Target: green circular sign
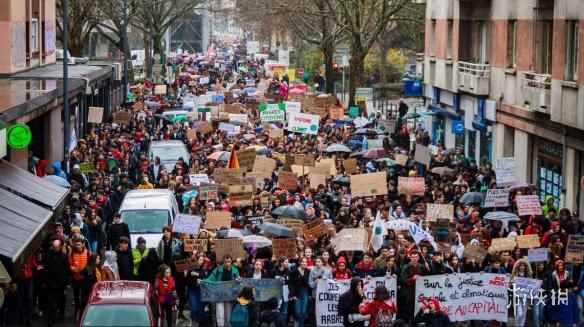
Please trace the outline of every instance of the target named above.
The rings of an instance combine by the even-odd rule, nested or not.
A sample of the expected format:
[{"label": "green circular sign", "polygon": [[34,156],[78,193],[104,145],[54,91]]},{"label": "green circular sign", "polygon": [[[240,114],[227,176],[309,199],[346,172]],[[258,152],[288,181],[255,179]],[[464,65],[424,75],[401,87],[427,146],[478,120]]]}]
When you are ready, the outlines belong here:
[{"label": "green circular sign", "polygon": [[9,146],[13,149],[25,149],[30,143],[32,139],[32,134],[30,128],[25,124],[21,123],[17,123],[9,127],[7,131],[7,142]]}]

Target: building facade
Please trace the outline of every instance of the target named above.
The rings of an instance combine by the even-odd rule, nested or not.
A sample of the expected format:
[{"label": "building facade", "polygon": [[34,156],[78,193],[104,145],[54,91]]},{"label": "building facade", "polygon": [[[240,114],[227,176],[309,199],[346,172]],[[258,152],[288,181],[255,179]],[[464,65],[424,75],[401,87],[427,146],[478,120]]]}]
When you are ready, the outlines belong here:
[{"label": "building facade", "polygon": [[434,143],[444,144],[447,148],[464,147],[467,156],[479,162],[484,159],[490,161],[505,157],[514,157],[517,163],[519,180],[537,185],[541,199],[551,195],[557,199],[557,204],[575,211],[584,205],[580,180],[584,169],[584,3],[580,0],[428,0],[426,11],[426,37],[423,64],[425,87],[425,96],[434,115],[429,119]]}]

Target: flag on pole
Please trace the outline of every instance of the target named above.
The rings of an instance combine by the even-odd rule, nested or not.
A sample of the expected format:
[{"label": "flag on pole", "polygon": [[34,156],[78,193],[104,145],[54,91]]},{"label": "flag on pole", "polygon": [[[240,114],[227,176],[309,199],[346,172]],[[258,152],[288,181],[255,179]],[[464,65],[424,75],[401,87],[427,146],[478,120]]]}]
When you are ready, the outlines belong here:
[{"label": "flag on pole", "polygon": [[231,151],[231,152],[227,168],[230,169],[239,169],[240,167],[237,156],[237,154],[234,146]]},{"label": "flag on pole", "polygon": [[381,217],[381,211],[378,210],[377,214],[374,221],[373,228],[372,227],[373,234],[371,238],[371,245],[373,249],[377,252],[383,245],[383,239],[386,234],[387,236],[387,229],[383,220]]},{"label": "flag on pole", "polygon": [[409,232],[412,237],[417,245],[423,241],[428,241],[432,246],[435,251],[439,250],[438,249],[437,243],[435,242],[434,238],[429,232],[424,230],[418,226],[412,223],[409,227]]}]

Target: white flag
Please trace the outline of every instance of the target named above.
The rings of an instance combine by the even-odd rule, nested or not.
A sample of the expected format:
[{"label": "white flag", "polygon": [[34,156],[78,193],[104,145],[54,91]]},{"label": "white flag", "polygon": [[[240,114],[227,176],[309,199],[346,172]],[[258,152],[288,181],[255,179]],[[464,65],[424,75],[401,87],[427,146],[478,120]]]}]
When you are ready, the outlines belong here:
[{"label": "white flag", "polygon": [[381,213],[382,212],[378,211],[373,225],[373,231],[372,229],[373,234],[371,238],[371,245],[373,249],[377,252],[383,245],[383,239],[386,234],[387,236],[387,231],[386,226],[384,222],[381,217]]},{"label": "white flag", "polygon": [[425,240],[431,243],[432,246],[437,252],[438,248],[433,236],[428,232],[424,230],[418,226],[412,223],[409,227],[409,231],[416,244],[419,245],[419,243]]}]

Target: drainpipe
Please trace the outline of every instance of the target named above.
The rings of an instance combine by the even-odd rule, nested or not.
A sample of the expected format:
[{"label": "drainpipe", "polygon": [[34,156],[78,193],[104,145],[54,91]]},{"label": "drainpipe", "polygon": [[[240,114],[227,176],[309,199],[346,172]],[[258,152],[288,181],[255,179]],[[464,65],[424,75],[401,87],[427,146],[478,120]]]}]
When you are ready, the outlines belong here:
[{"label": "drainpipe", "polygon": [[565,177],[567,173],[566,169],[567,163],[566,157],[567,155],[567,131],[565,127],[562,127],[562,165],[561,170],[562,168],[562,175],[561,173],[562,179],[561,202],[561,206],[562,208],[566,207],[566,184],[567,182]]}]

